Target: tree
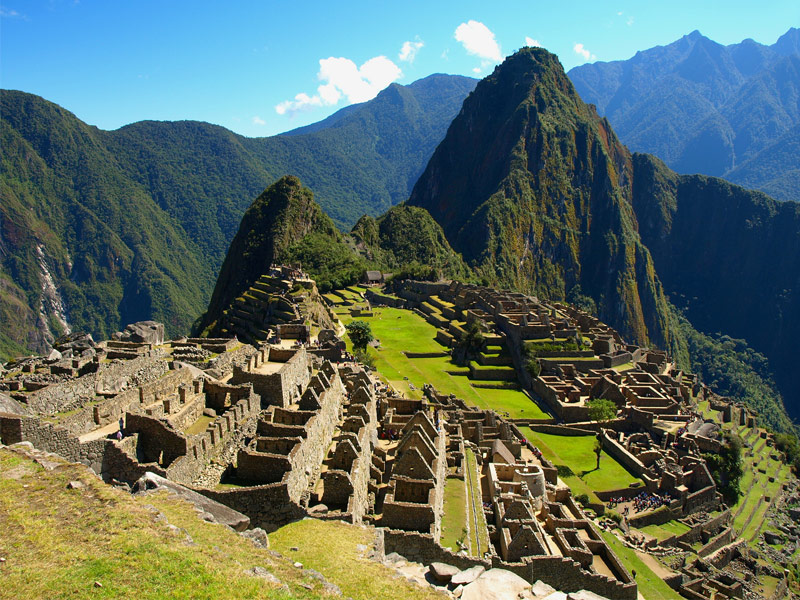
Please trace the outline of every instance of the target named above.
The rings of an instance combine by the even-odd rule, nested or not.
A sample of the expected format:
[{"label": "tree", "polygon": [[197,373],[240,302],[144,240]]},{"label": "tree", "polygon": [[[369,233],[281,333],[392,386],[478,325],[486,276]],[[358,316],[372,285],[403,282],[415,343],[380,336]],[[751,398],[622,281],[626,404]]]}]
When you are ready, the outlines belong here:
[{"label": "tree", "polygon": [[723,442],[718,453],[705,453],[703,457],[715,481],[718,490],[722,495],[725,502],[730,506],[734,506],[741,494],[739,482],[743,474],[741,455],[743,443],[739,436],[726,430],[723,434]]},{"label": "tree", "polygon": [[366,321],[356,320],[344,326],[355,350],[361,350],[365,351],[367,346],[374,338],[370,325]]},{"label": "tree", "polygon": [[602,444],[599,438],[596,438],[593,450],[596,455],[596,469],[600,470],[599,469],[600,461],[602,450]]},{"label": "tree", "polygon": [[456,352],[454,356],[455,362],[465,364],[479,353],[483,347],[485,339],[483,332],[478,322],[473,320],[465,328],[465,333],[456,344]]},{"label": "tree", "polygon": [[590,420],[601,422],[612,420],[616,417],[617,409],[616,404],[609,400],[601,398],[587,401],[588,413]]}]

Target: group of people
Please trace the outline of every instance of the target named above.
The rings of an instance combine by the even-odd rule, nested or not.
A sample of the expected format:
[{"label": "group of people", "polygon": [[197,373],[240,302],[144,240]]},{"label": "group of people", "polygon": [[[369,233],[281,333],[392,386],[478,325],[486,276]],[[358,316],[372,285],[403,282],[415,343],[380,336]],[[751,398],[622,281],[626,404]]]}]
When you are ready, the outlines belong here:
[{"label": "group of people", "polygon": [[[631,499],[627,499],[621,496],[610,498],[607,503],[609,508],[615,508],[619,505],[631,501],[635,513],[647,510],[653,510],[667,504],[671,501],[671,497],[668,493],[662,494],[643,492]],[[626,505],[620,513],[624,516],[629,516],[631,505]]]},{"label": "group of people", "polygon": [[385,429],[381,427],[378,434],[379,438],[383,440],[395,441],[399,439],[400,432],[392,428]]}]

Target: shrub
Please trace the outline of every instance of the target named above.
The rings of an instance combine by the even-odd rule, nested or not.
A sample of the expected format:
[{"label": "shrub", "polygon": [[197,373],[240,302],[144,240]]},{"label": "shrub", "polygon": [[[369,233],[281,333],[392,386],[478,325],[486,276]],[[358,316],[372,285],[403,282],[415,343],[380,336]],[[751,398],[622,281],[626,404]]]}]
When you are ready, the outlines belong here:
[{"label": "shrub", "polygon": [[577,502],[586,507],[589,503],[589,498],[588,494],[584,493],[583,493],[576,496],[575,499]]},{"label": "shrub", "polygon": [[574,473],[570,467],[566,465],[556,465],[557,471],[558,476],[562,478],[574,476]]}]

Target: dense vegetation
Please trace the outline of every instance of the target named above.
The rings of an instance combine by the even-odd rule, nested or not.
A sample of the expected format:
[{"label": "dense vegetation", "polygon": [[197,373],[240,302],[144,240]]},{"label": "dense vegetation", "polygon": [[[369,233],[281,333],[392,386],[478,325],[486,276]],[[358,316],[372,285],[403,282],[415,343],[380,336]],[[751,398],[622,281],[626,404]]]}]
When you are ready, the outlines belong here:
[{"label": "dense vegetation", "polygon": [[[82,122],[67,111],[34,95],[4,89],[0,95],[0,196],[0,358],[30,350],[44,351],[48,341],[60,333],[59,308],[63,306],[69,326],[104,338],[131,321],[152,318],[165,322],[169,336],[185,332],[205,307],[226,252],[246,208],[267,185],[285,173],[297,173],[314,189],[321,204],[339,227],[349,227],[363,214],[377,215],[406,198],[418,175],[476,80],[436,74],[407,86],[391,85],[372,101],[348,107],[312,127],[269,138],[247,139],[218,126],[195,122],[139,122],[114,131],[101,131]],[[57,298],[42,297],[43,263],[52,277]],[[297,248],[298,256],[311,257],[312,248]]]},{"label": "dense vegetation", "polygon": [[634,172],[633,206],[639,225],[639,233],[652,255],[657,273],[667,292],[694,327],[703,332],[720,332],[733,338],[746,340],[748,345],[768,358],[791,415],[800,417],[800,403],[797,392],[800,387],[800,372],[796,367],[796,342],[800,334],[800,296],[797,292],[800,269],[800,203],[776,201],[758,192],[749,191],[720,179],[698,175],[682,176],[674,174],[660,161],[651,156],[637,154],[633,156]]},{"label": "dense vegetation", "polygon": [[783,399],[772,378],[772,374],[766,357],[747,346],[744,340],[734,339],[726,335],[707,335],[697,331],[681,314],[675,314],[681,332],[688,344],[690,360],[689,368],[700,376],[703,382],[720,395],[744,402],[758,414],[761,423],[779,432],[793,432],[793,426],[783,406]]},{"label": "dense vegetation", "polygon": [[723,433],[723,442],[718,453],[705,453],[703,457],[725,502],[730,506],[734,506],[741,494],[739,482],[743,474],[742,455],[743,441],[734,433],[726,429]]},{"label": "dense vegetation", "polygon": [[367,260],[380,265],[386,270],[406,276],[422,279],[438,279],[444,277],[464,280],[469,278],[470,271],[459,254],[453,251],[440,226],[427,211],[418,207],[403,204],[395,207],[376,219],[366,215],[359,219],[350,234],[359,251]]},{"label": "dense vegetation", "polygon": [[800,29],[792,28],[773,45],[766,46],[749,39],[727,46],[720,45],[695,31],[671,44],[645,50],[626,60],[582,65],[571,70],[569,75],[584,101],[595,104],[600,114],[607,116],[622,140],[633,150],[655,154],[678,172],[722,176],[737,183],[764,191],[780,199],[800,200],[800,154],[797,150],[800,131],[800,105],[796,102],[800,88]]}]

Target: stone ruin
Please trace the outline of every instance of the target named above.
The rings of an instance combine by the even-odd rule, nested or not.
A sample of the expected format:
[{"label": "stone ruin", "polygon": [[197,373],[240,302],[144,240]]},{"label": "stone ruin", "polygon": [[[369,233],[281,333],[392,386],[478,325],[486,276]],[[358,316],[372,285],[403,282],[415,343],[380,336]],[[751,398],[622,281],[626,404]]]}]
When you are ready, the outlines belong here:
[{"label": "stone ruin", "polygon": [[[605,450],[645,484],[598,497],[655,492],[670,495],[669,518],[698,516],[719,506],[719,494],[700,454],[720,448],[719,428],[698,416],[691,407],[699,398],[708,399],[727,421],[754,426],[756,418],[745,409],[715,396],[692,375],[676,369],[662,353],[625,344],[617,332],[572,307],[471,285],[406,282],[394,290],[404,303],[438,327],[437,339],[453,345],[470,321],[480,322],[489,344],[504,351],[481,354],[481,367],[512,371],[517,381],[535,393],[553,416],[538,422],[507,419],[426,387],[424,399],[403,398],[361,367],[341,363],[343,345],[332,328],[322,328],[325,347],[310,340],[310,328],[299,322],[275,323],[270,343],[246,344],[238,337],[162,339],[158,328],[140,324],[99,345],[78,335],[63,341],[56,354],[9,363],[0,380],[0,440],[6,444],[25,441],[91,467],[107,481],[131,485],[149,472],[164,477],[247,516],[253,526],[270,531],[304,516],[371,524],[380,529],[386,553],[394,551],[413,560],[511,570],[530,582],[541,580],[563,591],[590,590],[608,598],[636,598],[636,583],[560,479],[556,468],[522,435],[517,425],[598,436]],[[481,503],[472,526],[483,530],[490,547],[482,556],[441,547],[444,488],[450,478],[478,487]],[[541,340],[575,340],[578,349],[539,358],[542,372],[533,378],[524,367],[525,345]],[[730,528],[729,519],[706,520],[691,530],[710,549],[729,540]],[[618,416],[605,424],[588,423],[586,402],[603,397],[617,403]],[[688,596],[709,583],[696,584],[702,565],[688,567],[680,584]],[[718,580],[718,593],[739,593],[734,583]],[[474,455],[478,470],[468,467],[467,453]]]}]

